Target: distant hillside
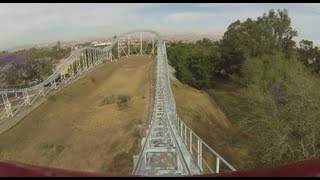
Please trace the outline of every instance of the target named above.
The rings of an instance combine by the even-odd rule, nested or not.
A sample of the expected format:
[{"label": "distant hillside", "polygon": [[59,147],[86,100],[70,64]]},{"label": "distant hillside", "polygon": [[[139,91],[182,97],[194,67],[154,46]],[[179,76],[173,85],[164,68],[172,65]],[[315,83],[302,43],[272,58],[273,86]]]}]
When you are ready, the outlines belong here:
[{"label": "distant hillside", "polygon": [[[222,36],[222,34],[216,33],[188,33],[182,32],[184,33],[179,32],[169,33],[168,32],[164,33],[160,32],[164,39],[172,41],[186,40],[189,41],[195,41],[203,39],[205,37],[209,38],[215,41],[215,40],[219,40]],[[28,49],[34,47],[48,47],[56,45],[57,41],[49,41],[51,42],[36,43],[21,45],[8,48],[6,51],[13,52],[22,49]],[[61,41],[60,39],[61,45],[66,44],[74,45],[74,44],[94,41],[101,40],[106,40],[106,36],[99,37],[101,38],[96,37],[92,38],[94,37],[89,38],[89,36],[87,37],[80,37],[76,39],[68,41]]]}]

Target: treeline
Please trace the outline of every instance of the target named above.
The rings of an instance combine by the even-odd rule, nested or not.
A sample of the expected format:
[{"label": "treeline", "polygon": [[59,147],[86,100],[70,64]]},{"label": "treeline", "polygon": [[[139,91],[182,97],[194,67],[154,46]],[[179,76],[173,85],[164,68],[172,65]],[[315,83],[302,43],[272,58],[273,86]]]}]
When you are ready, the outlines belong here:
[{"label": "treeline", "polygon": [[213,77],[217,76],[228,79],[241,85],[239,95],[246,105],[241,106],[233,120],[234,124],[240,127],[243,133],[248,133],[251,139],[248,143],[251,153],[256,159],[256,167],[260,167],[313,158],[320,156],[320,103],[320,82],[319,78],[320,68],[320,53],[319,48],[314,46],[312,41],[303,40],[297,45],[293,39],[299,35],[292,27],[288,11],[284,9],[276,11],[271,10],[254,20],[249,18],[243,22],[239,21],[231,23],[220,41],[214,42],[207,39],[193,43],[172,43],[168,48],[168,58],[171,64],[176,70],[176,75],[179,80],[199,89],[214,88]]},{"label": "treeline", "polygon": [[19,54],[27,59],[32,61],[33,60],[44,58],[48,58],[52,60],[59,60],[63,58],[71,52],[71,48],[70,47],[66,48],[62,48],[60,47],[60,43],[58,42],[56,46],[52,47],[35,48],[35,47],[28,49],[19,50],[13,53]]},{"label": "treeline", "polygon": [[207,38],[193,43],[181,43],[183,42],[170,43],[167,49],[168,53],[168,58],[170,62],[176,69],[176,76],[182,81],[198,89],[210,87],[212,76],[218,76],[228,78],[235,76],[241,76],[242,74],[240,70],[242,65],[246,59],[281,53],[285,55],[285,58],[295,58],[299,60],[313,72],[320,73],[320,51],[318,47],[314,46],[312,41],[306,40],[300,41],[298,47],[293,39],[298,36],[297,31],[291,27],[291,20],[286,9],[276,11],[271,10],[255,20],[249,18],[243,22],[238,21],[231,23],[220,41],[213,41]]},{"label": "treeline", "polygon": [[56,45],[52,47],[35,48],[35,47],[28,49],[19,50],[15,52],[11,53],[5,52],[7,51],[2,51],[0,55],[0,62],[2,67],[1,70],[1,76],[2,84],[9,85],[16,85],[21,84],[19,85],[27,84],[31,82],[36,82],[41,81],[53,72],[54,66],[54,62],[66,57],[71,51],[71,48],[61,48],[59,40]]},{"label": "treeline", "polygon": [[175,68],[176,72],[176,77],[181,81],[190,84],[190,85],[199,89],[206,87],[210,87],[211,81],[219,62],[218,57],[218,43],[210,41],[212,40],[205,38],[201,41],[197,41],[195,44],[189,43],[183,43],[181,42],[169,44],[167,50],[168,58],[171,64]]}]

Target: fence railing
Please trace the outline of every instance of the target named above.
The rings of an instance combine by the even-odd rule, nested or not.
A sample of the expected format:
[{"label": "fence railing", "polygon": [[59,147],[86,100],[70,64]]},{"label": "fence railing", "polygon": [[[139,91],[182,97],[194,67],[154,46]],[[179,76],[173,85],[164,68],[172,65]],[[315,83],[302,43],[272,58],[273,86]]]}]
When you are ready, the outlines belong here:
[{"label": "fence railing", "polygon": [[185,145],[188,149],[193,159],[197,164],[203,174],[210,173],[218,173],[221,171],[235,171],[237,170],[224,159],[215,151],[208,145],[197,135],[182,121],[178,115],[176,117],[175,126]]}]

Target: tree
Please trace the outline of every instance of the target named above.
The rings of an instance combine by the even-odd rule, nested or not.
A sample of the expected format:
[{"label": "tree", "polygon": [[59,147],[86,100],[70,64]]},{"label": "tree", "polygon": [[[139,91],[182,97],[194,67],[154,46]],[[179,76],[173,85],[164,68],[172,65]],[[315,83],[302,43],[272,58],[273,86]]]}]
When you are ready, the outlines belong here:
[{"label": "tree", "polygon": [[85,47],[93,45],[89,42],[85,42],[84,45]]},{"label": "tree", "polygon": [[206,87],[210,87],[210,83],[212,79],[215,69],[216,64],[218,60],[217,53],[217,43],[212,41],[207,38],[202,39],[204,40],[198,41],[195,44],[191,43],[184,43],[180,42],[176,43],[172,43],[167,49],[168,58],[171,65],[175,68],[176,72],[176,77],[181,81],[187,83],[192,86],[198,89],[201,89]]},{"label": "tree", "polygon": [[34,72],[33,71],[30,62],[25,58],[19,55],[15,54],[8,54],[1,57],[0,60],[1,71],[0,72],[3,79],[2,80],[8,85],[13,85],[22,84],[31,80],[31,76],[32,76]]},{"label": "tree", "polygon": [[59,49],[61,48],[61,44],[59,40],[56,45],[56,48]]},{"label": "tree", "polygon": [[2,51],[0,54],[0,55],[4,55],[8,53],[7,51]]},{"label": "tree", "polygon": [[212,40],[211,40],[208,38],[204,38],[201,40],[196,41],[196,44],[200,45],[209,46],[212,44]]},{"label": "tree", "polygon": [[295,43],[292,39],[297,36],[297,31],[293,30],[291,26],[291,20],[286,9],[282,10],[278,10],[276,14],[272,8],[267,15],[266,12],[262,17],[258,17],[256,21],[249,18],[245,22],[235,21],[234,23],[230,24],[227,30],[224,34],[221,41],[219,46],[221,55],[221,61],[219,65],[220,69],[225,71],[229,74],[239,74],[241,65],[245,59],[261,56],[265,54],[272,54],[279,51],[284,53],[286,56],[290,57],[295,54]]},{"label": "tree", "polygon": [[[3,77],[7,77],[7,79],[2,79],[9,84],[25,84],[35,80],[40,81],[47,77],[52,72],[53,66],[53,61],[62,59],[71,52],[71,48],[56,48],[56,46],[52,48],[45,47],[43,48],[36,48],[34,47],[27,50],[26,49],[17,51],[12,54],[7,54],[15,57],[7,57],[7,55],[3,56],[4,57],[0,62],[0,66],[4,66],[7,64],[3,62],[15,61],[13,62],[20,62],[15,65],[6,66],[11,70],[5,73],[10,73],[10,77],[2,73]],[[23,64],[27,64],[26,66]],[[59,45],[59,43],[56,44]]]},{"label": "tree", "polygon": [[256,167],[279,165],[285,163],[314,158],[320,156],[320,141],[319,137],[320,131],[320,124],[318,120],[320,109],[320,95],[317,90],[320,89],[320,80],[311,75],[309,71],[297,59],[293,58],[288,59],[284,53],[267,55],[246,60],[241,69],[244,80],[242,82],[245,87],[240,91],[241,95],[244,99],[245,103],[250,104],[244,113],[238,115],[237,119],[242,130],[248,132],[252,138],[250,146],[252,146],[253,153],[257,158]]},{"label": "tree", "polygon": [[31,59],[32,68],[35,72],[34,77],[39,82],[43,80],[51,74],[53,69],[52,59],[50,58],[37,58],[32,60]]},{"label": "tree", "polygon": [[320,74],[320,52],[317,46],[313,47],[313,42],[308,40],[307,40],[304,39],[299,42],[298,55],[300,61],[313,72]]},{"label": "tree", "polygon": [[292,39],[298,35],[296,30],[294,30],[291,26],[291,19],[288,14],[288,10],[285,9],[281,10],[277,10],[277,14],[272,8],[267,15],[266,13],[265,13],[262,18],[258,18],[258,21],[261,20],[261,22],[266,24],[268,28],[269,32],[273,32],[271,34],[273,38],[271,39],[275,40],[275,48],[277,48],[281,50],[279,51],[285,53],[285,55],[289,57],[293,55],[295,46],[295,42]]}]

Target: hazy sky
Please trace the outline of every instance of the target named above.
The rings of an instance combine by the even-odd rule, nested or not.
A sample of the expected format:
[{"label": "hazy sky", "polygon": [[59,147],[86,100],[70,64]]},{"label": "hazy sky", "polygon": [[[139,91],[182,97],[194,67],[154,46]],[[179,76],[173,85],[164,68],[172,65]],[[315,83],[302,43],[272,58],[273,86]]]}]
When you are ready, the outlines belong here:
[{"label": "hazy sky", "polygon": [[298,31],[299,39],[305,38],[320,43],[320,3],[315,4],[307,3],[239,3],[241,4],[227,3],[223,4],[219,3],[215,4],[187,3],[183,4],[177,3],[173,4],[159,3],[151,4],[135,3],[137,4],[123,3],[116,4],[106,3],[35,3],[0,3],[0,19],[1,25],[0,32],[0,49],[5,49],[20,45],[62,40],[74,40],[85,37],[102,36],[110,37],[111,35],[115,35],[119,32],[136,29],[152,29],[161,32],[186,32],[222,34],[227,28],[229,24],[239,19],[244,20],[249,17],[254,18],[261,15],[271,9],[281,9],[285,8],[289,10],[289,14],[292,19],[292,26]]}]

